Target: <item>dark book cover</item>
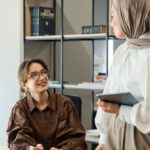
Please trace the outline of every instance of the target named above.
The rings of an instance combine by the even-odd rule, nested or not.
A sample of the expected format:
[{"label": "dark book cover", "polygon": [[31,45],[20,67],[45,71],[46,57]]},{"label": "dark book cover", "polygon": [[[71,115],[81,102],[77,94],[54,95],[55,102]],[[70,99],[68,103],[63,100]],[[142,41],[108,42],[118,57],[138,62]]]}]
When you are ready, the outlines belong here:
[{"label": "dark book cover", "polygon": [[54,8],[37,7],[32,7],[30,8],[31,16],[31,34],[32,36],[49,35],[54,35],[55,33],[55,13]]}]

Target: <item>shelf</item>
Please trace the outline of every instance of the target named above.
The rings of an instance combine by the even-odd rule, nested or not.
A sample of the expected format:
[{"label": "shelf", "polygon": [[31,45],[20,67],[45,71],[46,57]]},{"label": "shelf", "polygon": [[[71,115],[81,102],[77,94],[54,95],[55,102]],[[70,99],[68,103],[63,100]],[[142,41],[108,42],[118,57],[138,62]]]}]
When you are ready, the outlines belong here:
[{"label": "shelf", "polygon": [[[86,71],[86,74],[91,74],[91,81],[94,80],[94,54],[95,50],[97,47],[97,41],[103,40],[102,45],[103,43],[105,54],[106,52],[106,58],[108,54],[108,49],[109,39],[114,39],[114,35],[107,35],[112,32],[108,32],[109,23],[108,22],[108,12],[110,11],[106,11],[106,18],[107,17],[105,22],[107,29],[107,33],[82,34],[81,31],[77,33],[74,32],[74,27],[81,23],[77,21],[81,20],[82,16],[80,17],[78,16],[74,18],[73,16],[68,13],[72,13],[72,11],[68,12],[68,8],[66,6],[67,10],[67,12],[64,8],[64,1],[62,1],[61,0],[59,9],[57,11],[57,3],[54,1],[49,0],[52,2],[53,1],[56,14],[55,17],[55,25],[56,31],[54,35],[32,36],[31,35],[31,31],[30,34],[28,34],[24,33],[24,43],[26,43],[27,45],[24,44],[24,49],[29,47],[29,51],[30,50],[30,46],[34,48],[34,46],[38,47],[41,41],[42,45],[46,44],[46,48],[49,49],[50,47],[50,59],[52,59],[52,66],[50,65],[51,68],[53,73],[53,78],[56,79],[59,75],[60,81],[64,80],[64,75],[65,71],[64,66],[67,62],[64,57],[65,55],[66,50],[70,50],[70,44],[74,44],[71,46],[76,46],[77,47],[73,47],[73,50],[77,48],[80,49],[80,46],[85,52],[85,54],[80,53],[85,57],[83,62],[92,63],[90,68]],[[94,93],[90,91],[98,92],[102,92],[104,89],[105,84],[101,83],[95,85],[92,83],[86,84],[78,84],[70,83],[63,82],[63,86],[59,81],[59,83],[53,82],[54,83],[49,83],[49,89],[58,89],[58,91],[53,90],[51,91],[57,92],[62,94],[65,93],[67,94],[68,90],[79,90],[77,91],[78,92],[80,96],[80,91],[83,92],[87,92],[91,95],[87,98],[91,100],[90,109],[92,109],[91,117],[91,121],[92,125],[91,126],[93,125],[93,113],[94,107],[95,93]],[[97,23],[99,22],[95,22],[95,15],[97,11],[97,9],[95,12],[95,1],[92,1],[92,5],[91,10],[87,10],[88,14],[89,12],[93,15],[87,16],[85,12],[85,18],[86,16],[88,20],[83,23],[89,25],[89,18],[91,21],[91,25],[99,24]],[[78,42],[83,42],[91,41],[85,46],[81,45],[83,44],[73,43],[67,44],[64,42],[71,42],[69,41]],[[27,18],[30,19],[26,21],[26,17],[24,20],[24,27],[31,27],[31,21],[29,24],[29,22],[31,18]],[[98,140],[91,136],[90,137],[86,137],[88,142],[92,141],[94,142]],[[71,21],[71,26],[66,26],[67,21],[64,17],[65,14],[70,23]],[[86,52],[91,49],[90,54],[90,60]],[[78,58],[74,61],[82,61],[83,57]],[[66,55],[73,57],[72,55],[72,51],[68,51],[70,52]],[[106,72],[107,74],[108,63],[107,59],[106,62]],[[47,44],[53,42],[52,47],[47,46]],[[40,46],[39,50],[45,49],[45,47]],[[72,67],[70,63],[67,67],[67,68]],[[78,71],[82,70],[80,68],[78,69],[77,67],[77,71]],[[87,5],[91,6],[91,2]],[[102,6],[104,10],[107,8]],[[61,18],[58,22],[57,18]],[[46,2],[44,2],[40,1],[41,4]],[[57,49],[60,50],[57,54]],[[28,57],[28,53],[29,52],[25,53]],[[57,30],[58,26],[59,26],[60,29]],[[76,67],[78,65],[78,63],[74,66]],[[82,5],[79,2],[79,6]],[[76,8],[74,13],[72,14],[76,13]],[[82,74],[80,79],[78,80],[82,79]],[[73,80],[76,80],[75,76]],[[28,5],[28,10],[30,10],[29,7]],[[78,10],[82,12],[82,7],[81,10]],[[59,24],[57,27],[57,23],[59,23]],[[30,36],[25,36],[26,35],[30,35]],[[59,59],[58,63],[57,59]],[[108,3],[107,0],[106,3]],[[50,5],[45,5],[48,6]],[[60,31],[59,33],[58,30]],[[63,33],[68,33],[66,34]],[[43,53],[42,56],[43,58]],[[73,92],[75,91],[70,91]]]},{"label": "shelf", "polygon": [[[69,89],[82,90],[86,90],[99,91],[103,91],[105,84],[104,83],[100,83],[97,85],[91,83],[90,85],[75,84],[66,84],[62,85],[64,86],[64,89]],[[54,88],[59,89],[61,88],[61,84],[53,84],[49,83],[49,88],[50,88],[54,89],[52,88],[56,89]]]},{"label": "shelf", "polygon": [[76,34],[68,35],[64,35],[64,39],[67,40],[85,40],[90,39],[88,40],[95,39],[101,39],[106,37],[106,33],[100,33],[98,34]]},{"label": "shelf", "polygon": [[42,41],[46,41],[44,40],[53,41],[57,41],[58,39],[58,42],[61,38],[61,36],[59,35],[49,35],[51,36],[46,35],[44,36],[27,36],[26,35],[25,40],[34,41],[39,41],[37,40]]},{"label": "shelf", "polygon": [[[72,34],[64,35],[64,39],[65,41],[74,40],[91,40],[98,39],[102,39],[106,38],[106,33],[101,33],[99,34]],[[35,41],[39,41],[37,40],[42,41],[60,41],[61,39],[61,35],[46,35],[44,36],[27,36],[26,35],[25,40]]]}]

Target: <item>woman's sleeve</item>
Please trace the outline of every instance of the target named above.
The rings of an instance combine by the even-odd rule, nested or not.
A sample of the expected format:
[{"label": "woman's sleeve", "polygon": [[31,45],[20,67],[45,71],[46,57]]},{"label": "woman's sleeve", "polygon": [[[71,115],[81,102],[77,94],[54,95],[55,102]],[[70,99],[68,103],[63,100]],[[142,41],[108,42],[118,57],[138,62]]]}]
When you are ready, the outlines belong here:
[{"label": "woman's sleeve", "polygon": [[57,140],[57,147],[62,148],[64,150],[75,150],[73,149],[87,150],[87,146],[85,140],[85,130],[81,123],[81,122],[77,114],[74,104],[73,105],[72,101],[66,101],[68,102],[64,104],[64,111],[60,117],[60,122],[58,127]]},{"label": "woman's sleeve", "polygon": [[121,120],[126,121],[126,122],[135,126],[143,133],[150,133],[150,98],[150,60],[148,59],[147,63],[145,58],[144,62],[145,61],[146,62],[143,66],[138,65],[139,73],[137,74],[138,78],[138,81],[137,81],[142,93],[139,99],[140,102],[131,107],[125,106],[121,106],[120,109],[119,116]]},{"label": "woman's sleeve", "polygon": [[105,144],[106,134],[110,124],[111,124],[111,123],[116,117],[116,115],[111,113],[104,112],[100,107],[98,107],[95,119],[95,124],[97,128],[98,130],[99,128],[100,134],[99,144]]},{"label": "woman's sleeve", "polygon": [[12,110],[10,118],[8,124],[7,132],[8,136],[8,145],[11,150],[28,150],[31,145],[35,145],[37,144],[33,137],[32,136],[33,131],[32,130],[29,126],[29,121],[28,123],[27,115],[23,109],[16,105]]},{"label": "woman's sleeve", "polygon": [[[104,144],[105,142],[104,143],[106,135],[106,134],[110,124],[111,124],[112,120],[113,122],[116,117],[116,114],[108,113],[104,111],[101,107],[98,107],[95,119],[95,124],[98,130],[99,129],[100,131],[102,136],[100,136],[99,144],[100,142],[100,144]],[[117,61],[118,57],[120,57],[121,52],[122,54],[122,49],[124,49],[124,46],[127,44],[125,43],[121,45],[120,45],[115,52],[112,63],[109,73],[109,75],[107,79],[105,87],[103,93],[107,93],[109,88],[112,84],[111,78],[111,74],[115,71],[114,70],[116,63],[118,63]]]}]

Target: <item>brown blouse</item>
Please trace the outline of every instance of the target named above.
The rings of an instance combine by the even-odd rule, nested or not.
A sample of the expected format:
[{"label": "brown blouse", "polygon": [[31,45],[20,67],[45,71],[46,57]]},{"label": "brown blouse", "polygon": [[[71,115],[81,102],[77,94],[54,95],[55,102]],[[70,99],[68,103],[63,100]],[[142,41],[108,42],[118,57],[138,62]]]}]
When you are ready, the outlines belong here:
[{"label": "brown blouse", "polygon": [[61,95],[49,93],[49,103],[47,107],[42,111],[39,110],[36,106],[33,98],[29,95],[18,101],[14,107],[13,107],[8,125],[7,133],[8,135],[8,144],[11,150],[28,150],[29,146],[33,145],[34,146],[38,144],[42,144],[44,148],[44,150],[48,150],[52,147],[62,148],[64,150],[86,150],[87,148],[85,140],[85,131],[76,112],[73,102],[66,97]]}]

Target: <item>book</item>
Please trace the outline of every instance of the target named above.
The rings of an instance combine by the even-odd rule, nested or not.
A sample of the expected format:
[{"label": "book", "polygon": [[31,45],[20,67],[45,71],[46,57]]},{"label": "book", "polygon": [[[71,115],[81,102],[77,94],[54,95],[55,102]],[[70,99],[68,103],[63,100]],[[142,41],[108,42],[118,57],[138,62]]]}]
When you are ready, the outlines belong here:
[{"label": "book", "polygon": [[25,36],[30,36],[31,34],[31,24],[30,26],[31,22],[30,9],[29,0],[25,0],[25,25],[24,23],[25,29]]},{"label": "book", "polygon": [[98,144],[100,135],[100,131],[97,129],[92,129],[90,130],[86,130],[86,135],[85,140],[88,142]]},{"label": "book", "polygon": [[101,80],[98,82],[83,82],[78,84],[78,86],[82,86],[85,87],[83,86],[88,87],[102,87],[100,86],[105,85],[105,80]]},{"label": "book", "polygon": [[[61,81],[59,80],[52,80],[51,83],[54,84],[61,84]],[[69,81],[65,80],[63,81],[64,85],[65,83],[69,83]]]},{"label": "book", "polygon": [[106,25],[96,25],[92,26],[83,26],[82,29],[82,34],[88,34],[101,33],[106,33]]},{"label": "book", "polygon": [[100,137],[100,131],[97,129],[89,129],[91,130],[86,130],[86,135],[91,136],[92,136]]},{"label": "book", "polygon": [[114,103],[122,105],[134,106],[133,105],[139,102],[137,100],[130,92],[124,92],[126,93],[121,93],[107,94],[96,94],[96,97],[100,98],[101,100],[107,102]]},{"label": "book", "polygon": [[30,8],[31,16],[31,34],[32,36],[49,35],[54,35],[55,33],[55,15],[54,8],[38,7],[32,7]]},{"label": "book", "polygon": [[80,88],[91,89],[95,89],[100,90],[100,91],[104,89],[105,85],[105,80],[102,80],[98,82],[83,82],[78,84],[79,89]]}]

